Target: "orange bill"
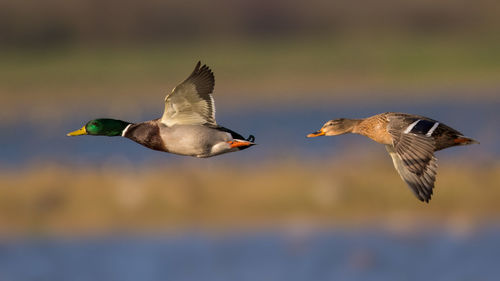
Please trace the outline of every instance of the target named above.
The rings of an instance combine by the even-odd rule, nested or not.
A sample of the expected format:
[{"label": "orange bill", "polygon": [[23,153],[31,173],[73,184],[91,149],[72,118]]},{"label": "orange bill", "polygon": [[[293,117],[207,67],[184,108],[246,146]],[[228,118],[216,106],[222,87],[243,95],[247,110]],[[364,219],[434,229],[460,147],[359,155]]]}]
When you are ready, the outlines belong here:
[{"label": "orange bill", "polygon": [[230,141],[226,142],[229,143],[231,148],[241,147],[245,147],[250,146],[255,144],[255,143],[247,141],[237,140],[232,140],[234,141]]},{"label": "orange bill", "polygon": [[324,133],[323,129],[321,129],[313,133],[307,135],[308,138],[314,137],[321,136],[325,135],[325,131]]}]

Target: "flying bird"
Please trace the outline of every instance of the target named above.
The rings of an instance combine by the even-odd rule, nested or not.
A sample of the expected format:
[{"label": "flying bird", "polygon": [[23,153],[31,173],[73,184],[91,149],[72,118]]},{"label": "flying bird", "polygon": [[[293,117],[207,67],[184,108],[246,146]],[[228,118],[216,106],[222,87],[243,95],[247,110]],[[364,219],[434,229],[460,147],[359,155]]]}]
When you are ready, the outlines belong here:
[{"label": "flying bird", "polygon": [[453,146],[473,144],[478,142],[465,136],[456,130],[442,123],[424,116],[402,113],[387,112],[362,119],[348,119],[344,118],[332,120],[325,123],[321,129],[306,136],[308,137],[331,136],[352,133],[363,135],[379,143],[384,144],[393,161],[395,167],[401,177],[407,184],[419,200],[429,202],[433,193],[437,170],[437,160],[433,152]]},{"label": "flying bird", "polygon": [[69,136],[88,135],[111,136],[119,136],[128,138],[150,149],[182,155],[204,158],[230,152],[242,150],[254,145],[255,138],[252,134],[246,139],[241,135],[231,130],[218,125],[215,119],[215,103],[212,95],[215,82],[214,74],[209,67],[198,62],[194,70],[188,78],[174,88],[165,98],[165,110],[161,118],[134,124],[126,121],[105,118],[95,119],[88,122],[80,129],[66,134]]}]

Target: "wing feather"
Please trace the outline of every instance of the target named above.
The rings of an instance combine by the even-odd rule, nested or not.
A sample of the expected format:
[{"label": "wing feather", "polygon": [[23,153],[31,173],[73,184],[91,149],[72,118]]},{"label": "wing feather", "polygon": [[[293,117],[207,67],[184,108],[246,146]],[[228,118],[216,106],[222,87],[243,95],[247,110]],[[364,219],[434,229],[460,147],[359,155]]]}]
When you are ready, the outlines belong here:
[{"label": "wing feather", "polygon": [[394,147],[390,145],[385,145],[393,161],[393,163],[400,176],[407,184],[419,200],[426,202],[430,200],[433,193],[433,190],[436,177],[437,167],[437,160],[433,155],[426,166],[420,175],[413,172],[409,169],[407,164],[403,161],[401,156],[397,153]]},{"label": "wing feather", "polygon": [[215,79],[213,73],[207,65],[201,66],[201,62],[198,62],[195,68],[189,77],[173,89],[171,93],[166,96],[165,101],[165,110],[160,122],[168,126],[179,125],[202,125],[207,124],[217,126],[215,119],[215,104],[212,94],[215,83]]},{"label": "wing feather", "polygon": [[437,160],[434,155],[435,146],[435,142],[433,138],[425,135],[401,131],[400,128],[391,128],[389,125],[388,130],[393,139],[393,145],[386,145],[386,148],[392,158],[394,166],[402,178],[412,190],[418,199],[422,201],[428,202],[432,196],[437,170]]}]

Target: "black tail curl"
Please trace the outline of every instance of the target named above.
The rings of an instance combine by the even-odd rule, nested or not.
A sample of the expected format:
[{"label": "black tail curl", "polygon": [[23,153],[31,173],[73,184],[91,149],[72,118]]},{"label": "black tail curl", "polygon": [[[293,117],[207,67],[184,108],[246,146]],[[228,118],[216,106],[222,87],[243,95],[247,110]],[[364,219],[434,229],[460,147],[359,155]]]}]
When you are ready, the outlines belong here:
[{"label": "black tail curl", "polygon": [[255,137],[253,135],[249,135],[249,136],[246,140],[246,141],[253,142],[255,141]]}]

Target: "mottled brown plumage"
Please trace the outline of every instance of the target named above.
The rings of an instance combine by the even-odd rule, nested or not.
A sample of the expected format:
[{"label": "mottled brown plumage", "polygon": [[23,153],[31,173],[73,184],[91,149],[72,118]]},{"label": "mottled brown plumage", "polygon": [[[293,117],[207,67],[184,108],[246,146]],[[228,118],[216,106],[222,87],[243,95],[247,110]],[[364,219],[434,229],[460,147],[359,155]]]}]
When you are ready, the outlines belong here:
[{"label": "mottled brown plumage", "polygon": [[452,146],[465,145],[478,142],[472,139],[465,137],[458,131],[437,121],[424,116],[402,113],[387,112],[362,119],[337,119],[329,121],[318,131],[307,136],[312,137],[324,135],[328,136],[349,133],[361,134],[368,137],[375,141],[385,145],[387,150],[392,158],[395,167],[401,177],[408,185],[419,200],[427,202],[432,198],[437,169],[437,161],[433,152]]}]

